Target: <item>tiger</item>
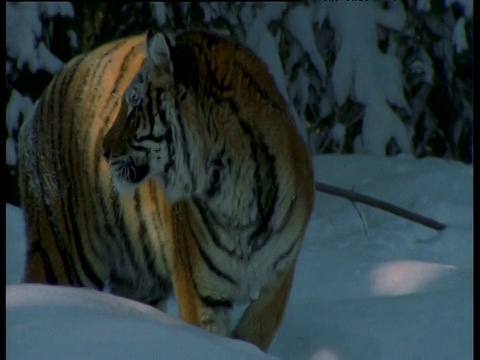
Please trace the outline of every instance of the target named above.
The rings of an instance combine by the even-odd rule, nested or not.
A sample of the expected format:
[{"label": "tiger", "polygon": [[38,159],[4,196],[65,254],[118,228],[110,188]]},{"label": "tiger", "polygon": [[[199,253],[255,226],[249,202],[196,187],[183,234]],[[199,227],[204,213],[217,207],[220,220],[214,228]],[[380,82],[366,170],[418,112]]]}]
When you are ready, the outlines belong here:
[{"label": "tiger", "polygon": [[[53,79],[37,103],[34,116],[22,125],[19,135],[19,180],[27,230],[28,246],[24,282],[91,288],[132,299],[167,312],[167,300],[171,294],[177,299],[180,319],[212,333],[245,341],[267,351],[277,332],[285,312],[298,256],[313,206],[313,175],[311,153],[293,122],[286,100],[282,97],[266,64],[247,47],[235,39],[204,30],[189,30],[166,34],[149,30],[144,34],[118,39],[72,59]],[[230,324],[232,308],[244,305],[245,309],[236,324]]]}]

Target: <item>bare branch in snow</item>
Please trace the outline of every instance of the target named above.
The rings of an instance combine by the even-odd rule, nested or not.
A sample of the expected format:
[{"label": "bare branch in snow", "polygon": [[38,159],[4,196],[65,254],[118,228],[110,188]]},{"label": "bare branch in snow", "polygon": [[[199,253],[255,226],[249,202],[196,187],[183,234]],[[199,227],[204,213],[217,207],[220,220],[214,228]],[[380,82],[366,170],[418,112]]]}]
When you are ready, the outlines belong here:
[{"label": "bare branch in snow", "polygon": [[447,226],[445,225],[422,215],[414,213],[394,205],[356,192],[352,190],[347,190],[331,185],[319,182],[315,182],[315,188],[317,191],[345,198],[353,202],[358,202],[392,213],[396,215],[418,223],[438,231],[444,230]]}]

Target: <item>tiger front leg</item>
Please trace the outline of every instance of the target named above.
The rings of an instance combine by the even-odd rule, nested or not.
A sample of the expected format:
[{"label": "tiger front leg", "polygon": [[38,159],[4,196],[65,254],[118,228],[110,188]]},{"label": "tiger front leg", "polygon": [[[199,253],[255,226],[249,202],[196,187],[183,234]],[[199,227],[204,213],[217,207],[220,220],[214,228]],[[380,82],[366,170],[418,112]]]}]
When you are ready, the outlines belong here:
[{"label": "tiger front leg", "polygon": [[[178,304],[180,318],[189,323],[204,329],[215,334],[227,336],[229,332],[229,308],[224,306],[216,306],[205,299],[199,294],[194,274],[194,264],[200,261],[200,256],[193,240],[190,225],[176,226],[172,265],[173,285],[174,291]],[[177,219],[182,220],[185,215],[185,209],[180,208],[178,212],[183,215]]]},{"label": "tiger front leg", "polygon": [[271,343],[282,320],[289,295],[291,287],[294,270],[294,264],[291,264],[276,280],[273,284],[262,289],[259,298],[253,301],[246,309],[232,333],[232,337],[247,341],[256,345],[265,352]]},{"label": "tiger front leg", "polygon": [[222,306],[212,306],[202,299],[197,290],[191,272],[190,274],[188,266],[182,266],[174,270],[174,289],[178,304],[180,318],[189,323],[197,326],[217,335],[227,336],[229,332],[229,308]]}]

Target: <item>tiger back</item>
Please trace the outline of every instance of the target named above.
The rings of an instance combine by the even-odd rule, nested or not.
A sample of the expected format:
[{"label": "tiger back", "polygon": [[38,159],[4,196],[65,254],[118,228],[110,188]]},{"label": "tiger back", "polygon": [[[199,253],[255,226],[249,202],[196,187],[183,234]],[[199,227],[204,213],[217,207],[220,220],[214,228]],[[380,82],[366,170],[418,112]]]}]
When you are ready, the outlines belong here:
[{"label": "tiger back", "polygon": [[19,172],[21,196],[27,227],[28,249],[24,281],[90,287],[102,290],[108,288],[111,292],[154,305],[163,303],[171,287],[169,270],[166,266],[164,247],[171,227],[171,208],[164,201],[163,193],[153,181],[138,189],[132,197],[121,197],[112,186],[108,165],[102,158],[102,139],[119,110],[122,96],[126,87],[140,68],[144,60],[142,35],[109,43],[89,53],[74,58],[55,76],[37,104],[34,117],[23,124],[19,134]]},{"label": "tiger back", "polygon": [[[26,280],[94,287],[164,308],[165,300],[172,287],[179,304],[180,316],[186,321],[212,332],[246,340],[266,350],[279,327],[287,303],[296,260],[311,211],[313,198],[313,175],[309,151],[296,131],[286,105],[264,63],[249,50],[232,40],[203,31],[192,31],[173,36],[161,34],[119,40],[73,60],[58,74],[41,99],[34,120],[22,126],[19,143],[22,202],[26,210],[29,244]],[[232,329],[229,325],[229,314],[233,304],[249,304],[239,321]]]}]

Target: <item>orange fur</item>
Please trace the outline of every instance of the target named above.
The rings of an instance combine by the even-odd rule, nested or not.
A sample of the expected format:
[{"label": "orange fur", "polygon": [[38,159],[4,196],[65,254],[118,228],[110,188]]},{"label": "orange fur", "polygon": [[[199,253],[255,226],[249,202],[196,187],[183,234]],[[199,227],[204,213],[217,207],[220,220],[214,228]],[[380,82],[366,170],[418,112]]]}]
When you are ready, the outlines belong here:
[{"label": "orange fur", "polygon": [[[20,184],[29,242],[25,281],[42,282],[107,289],[116,294],[161,307],[172,286],[178,300],[181,318],[214,333],[240,338],[267,350],[281,322],[290,290],[296,260],[313,203],[313,174],[309,152],[290,119],[288,109],[265,65],[250,51],[236,42],[201,31],[193,31],[176,36],[175,43],[185,52],[171,53],[173,68],[192,72],[197,81],[180,71],[174,76],[168,73],[168,64],[149,67],[143,51],[144,37],[138,36],[112,42],[73,60],[57,75],[40,100],[34,119],[22,126],[20,133]],[[184,179],[162,187],[151,174],[125,194],[114,186],[121,176],[112,164],[117,159],[140,159],[131,146],[136,136],[149,127],[152,138],[165,140],[168,128],[156,133],[147,117],[151,101],[156,124],[161,117],[158,109],[164,106],[167,121],[180,119],[188,154],[181,152],[179,129],[173,129],[173,140],[163,147],[150,141],[146,146],[158,146],[158,159],[173,161],[164,169],[175,169]],[[228,327],[228,303],[239,303],[252,302],[232,332]],[[141,104],[133,106],[127,98],[137,90],[130,83],[145,86],[135,76],[140,70],[144,72],[152,93],[140,93]],[[178,168],[178,163],[194,173],[192,181]],[[111,168],[102,157],[104,150],[109,151]],[[168,186],[179,187],[184,180],[185,186],[170,193]],[[159,56],[161,62],[169,57]]]}]

